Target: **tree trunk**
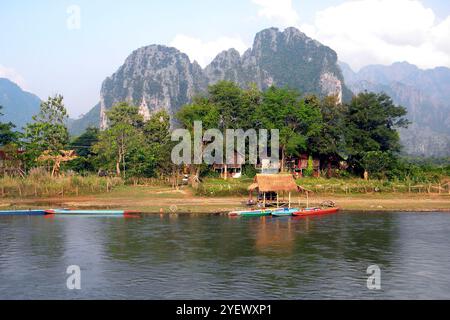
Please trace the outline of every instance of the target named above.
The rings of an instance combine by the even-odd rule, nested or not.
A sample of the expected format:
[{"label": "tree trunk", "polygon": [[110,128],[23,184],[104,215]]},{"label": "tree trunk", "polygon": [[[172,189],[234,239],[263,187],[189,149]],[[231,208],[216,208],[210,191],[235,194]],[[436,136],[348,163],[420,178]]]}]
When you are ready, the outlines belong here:
[{"label": "tree trunk", "polygon": [[121,174],[120,164],[120,161],[117,161],[116,164],[116,173],[119,178]]},{"label": "tree trunk", "polygon": [[281,151],[282,151],[281,167],[281,173],[284,173],[285,169],[285,147],[283,146]]}]

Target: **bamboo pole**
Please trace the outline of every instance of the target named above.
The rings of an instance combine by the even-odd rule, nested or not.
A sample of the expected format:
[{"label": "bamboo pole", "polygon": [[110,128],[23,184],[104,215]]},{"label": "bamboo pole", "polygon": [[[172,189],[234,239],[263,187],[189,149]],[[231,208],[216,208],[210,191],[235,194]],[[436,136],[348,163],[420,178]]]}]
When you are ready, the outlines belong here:
[{"label": "bamboo pole", "polygon": [[291,207],[291,192],[289,192],[289,210]]},{"label": "bamboo pole", "polygon": [[306,194],[307,198],[306,208],[309,208],[309,193],[307,190]]}]

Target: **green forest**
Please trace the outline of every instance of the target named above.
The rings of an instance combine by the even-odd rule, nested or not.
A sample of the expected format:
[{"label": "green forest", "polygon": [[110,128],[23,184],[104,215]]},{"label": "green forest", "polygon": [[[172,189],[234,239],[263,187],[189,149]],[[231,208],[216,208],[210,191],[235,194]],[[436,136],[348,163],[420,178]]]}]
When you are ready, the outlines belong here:
[{"label": "green forest", "polygon": [[[195,120],[203,121],[203,131],[214,127],[220,130],[231,129],[278,129],[280,133],[280,147],[281,171],[286,170],[286,159],[303,154],[313,155],[321,160],[321,177],[330,178],[368,177],[374,179],[422,182],[438,180],[442,177],[450,175],[450,167],[447,161],[436,162],[425,159],[411,159],[403,156],[398,129],[409,126],[406,109],[393,103],[388,95],[365,92],[353,97],[349,103],[339,103],[336,97],[319,97],[312,95],[304,95],[293,89],[274,86],[263,92],[253,85],[243,89],[233,82],[223,81],[209,87],[207,94],[196,96],[191,104],[183,106],[175,116],[176,125],[191,130]],[[91,127],[78,137],[70,137],[66,125],[68,116],[62,95],[56,95],[41,104],[40,111],[24,129],[18,132],[12,123],[2,123],[0,114],[0,147],[4,154],[2,175],[25,177],[39,168],[54,176],[70,174],[81,176],[95,175],[122,178],[127,181],[137,178],[163,179],[179,173],[183,169],[171,164],[171,151],[175,144],[171,139],[171,123],[169,114],[164,111],[153,113],[151,119],[145,123],[137,107],[124,102],[116,105],[108,111],[109,128],[103,131]],[[202,166],[196,169],[200,179],[205,176],[215,176],[210,167]],[[345,170],[334,168],[331,172],[326,164],[343,160],[347,165]],[[253,167],[247,164],[244,168],[244,176],[250,178],[256,173]]]}]

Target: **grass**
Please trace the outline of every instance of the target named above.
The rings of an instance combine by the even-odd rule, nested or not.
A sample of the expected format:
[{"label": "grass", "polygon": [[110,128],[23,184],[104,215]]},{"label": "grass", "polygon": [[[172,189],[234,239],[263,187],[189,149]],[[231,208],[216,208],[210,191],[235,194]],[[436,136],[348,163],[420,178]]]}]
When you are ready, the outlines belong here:
[{"label": "grass", "polygon": [[[297,179],[296,183],[318,195],[340,194],[344,195],[355,194],[367,194],[371,193],[384,194],[388,193],[429,194],[433,193],[450,194],[450,184],[426,183],[401,182],[397,181],[377,180],[370,180],[366,181],[362,179],[352,178],[344,179],[308,178]],[[201,196],[215,197],[242,196],[248,195],[248,188],[253,181],[251,178],[233,179],[225,180],[217,178],[206,178],[195,193]]]},{"label": "grass", "polygon": [[[155,185],[138,185],[132,182],[125,183],[124,180],[111,178],[69,176],[57,178],[35,174],[24,179],[14,178],[0,178],[0,208],[52,208],[64,207],[86,209],[122,209],[137,210],[149,213],[209,213],[226,212],[243,208],[249,194],[247,189],[254,179],[249,178],[225,180],[207,177],[197,190],[184,186],[177,190],[163,184]],[[359,179],[336,179],[306,178],[296,181],[301,185],[316,192],[310,198],[310,205],[318,204],[325,200],[334,200],[343,210],[366,211],[450,211],[450,195],[447,190],[438,193],[436,189],[431,188],[428,194],[428,188],[414,189],[409,194],[406,183],[399,187],[398,183],[382,181],[366,181]],[[293,198],[293,204],[299,200],[305,206],[305,196],[297,193]]]},{"label": "grass", "polygon": [[38,173],[32,173],[25,178],[9,177],[0,177],[0,197],[5,198],[17,198],[40,197],[71,196],[75,196],[88,194],[109,192],[113,189],[124,184],[123,180],[119,178],[104,178],[93,175],[84,177],[78,176],[65,176],[54,178],[48,174]]}]

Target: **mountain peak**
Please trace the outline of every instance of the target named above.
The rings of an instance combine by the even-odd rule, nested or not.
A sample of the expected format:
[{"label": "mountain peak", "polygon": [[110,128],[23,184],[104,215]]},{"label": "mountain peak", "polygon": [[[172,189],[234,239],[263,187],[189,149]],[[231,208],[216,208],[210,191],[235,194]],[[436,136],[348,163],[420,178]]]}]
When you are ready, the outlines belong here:
[{"label": "mountain peak", "polygon": [[281,31],[277,28],[268,28],[256,34],[253,47],[249,49],[241,56],[237,50],[233,48],[220,52],[204,70],[195,62],[191,63],[188,56],[177,49],[160,45],[152,45],[135,50],[115,73],[104,81],[101,92],[100,114],[104,115],[107,109],[120,102],[126,101],[138,105],[145,99],[150,111],[165,109],[173,117],[181,106],[190,102],[195,95],[206,92],[208,86],[222,80],[232,81],[245,88],[249,83],[255,83],[262,91],[273,85],[290,87],[304,94],[335,95],[344,100],[350,99],[351,93],[344,84],[342,73],[337,64],[337,53],[331,49],[308,37],[298,29],[291,27]]}]

